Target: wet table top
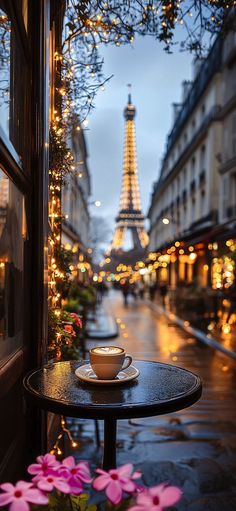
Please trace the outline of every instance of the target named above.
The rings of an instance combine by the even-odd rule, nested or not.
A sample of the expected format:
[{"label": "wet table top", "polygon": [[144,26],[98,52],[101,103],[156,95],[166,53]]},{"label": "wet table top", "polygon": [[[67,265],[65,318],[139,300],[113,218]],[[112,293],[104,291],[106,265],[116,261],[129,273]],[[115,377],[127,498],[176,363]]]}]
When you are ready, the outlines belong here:
[{"label": "wet table top", "polygon": [[136,360],[132,363],[140,372],[138,379],[119,385],[112,386],[108,385],[103,386],[82,382],[75,376],[75,371],[79,366],[84,365],[85,361],[66,361],[49,364],[40,369],[32,371],[24,378],[24,388],[29,399],[36,405],[45,410],[70,417],[101,419],[106,419],[110,418],[119,419],[145,417],[173,412],[190,406],[200,398],[202,390],[201,378],[191,372],[173,365],[147,361]]}]

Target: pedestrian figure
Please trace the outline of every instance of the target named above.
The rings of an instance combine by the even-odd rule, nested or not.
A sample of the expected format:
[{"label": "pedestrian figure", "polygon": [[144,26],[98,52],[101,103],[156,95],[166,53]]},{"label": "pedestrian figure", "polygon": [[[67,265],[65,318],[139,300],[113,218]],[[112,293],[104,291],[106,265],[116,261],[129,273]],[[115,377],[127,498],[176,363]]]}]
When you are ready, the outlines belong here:
[{"label": "pedestrian figure", "polygon": [[122,286],[122,290],[124,302],[124,305],[127,306],[128,304],[128,297],[130,290],[130,288],[128,280],[125,280],[124,284]]},{"label": "pedestrian figure", "polygon": [[134,299],[135,300],[137,299],[138,295],[138,291],[136,283],[134,282],[131,287],[131,292]]},{"label": "pedestrian figure", "polygon": [[150,284],[149,289],[149,293],[150,299],[152,302],[155,298],[156,288],[156,283],[154,282]]},{"label": "pedestrian figure", "polygon": [[160,295],[162,300],[162,304],[165,309],[166,306],[166,297],[168,292],[168,288],[166,284],[167,283],[164,283],[160,284]]},{"label": "pedestrian figure", "polygon": [[138,293],[141,300],[144,298],[144,288],[145,290],[144,284],[142,280],[139,280],[137,283]]}]

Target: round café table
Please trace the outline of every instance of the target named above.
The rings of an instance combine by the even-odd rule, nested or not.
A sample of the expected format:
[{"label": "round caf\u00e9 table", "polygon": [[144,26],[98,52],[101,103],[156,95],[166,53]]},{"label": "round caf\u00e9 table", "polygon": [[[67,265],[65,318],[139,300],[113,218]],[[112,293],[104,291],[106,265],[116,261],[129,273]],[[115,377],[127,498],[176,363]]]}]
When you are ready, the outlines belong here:
[{"label": "round caf\u00e9 table", "polygon": [[39,369],[31,371],[24,379],[23,385],[27,397],[31,402],[44,410],[69,417],[97,419],[104,420],[104,449],[103,468],[107,470],[116,466],[116,424],[118,419],[127,419],[154,416],[174,412],[190,406],[200,398],[202,390],[201,378],[191,372],[176,366],[157,362],[136,360],[132,364],[141,371],[138,378],[129,382],[118,385],[101,385],[82,382],[75,376],[75,369],[87,362],[69,361],[50,363]]}]

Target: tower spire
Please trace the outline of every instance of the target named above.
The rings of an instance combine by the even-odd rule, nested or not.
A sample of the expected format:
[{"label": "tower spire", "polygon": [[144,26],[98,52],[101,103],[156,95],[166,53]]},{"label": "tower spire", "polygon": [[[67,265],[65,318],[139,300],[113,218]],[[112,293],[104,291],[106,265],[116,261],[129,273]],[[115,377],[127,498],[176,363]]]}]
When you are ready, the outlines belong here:
[{"label": "tower spire", "polygon": [[[112,243],[111,250],[115,250],[123,248],[125,233],[127,229],[131,230],[132,234],[134,248],[145,248],[148,243],[148,237],[144,225],[144,217],[142,213],[141,202],[138,179],[138,174],[136,156],[136,148],[135,125],[134,118],[136,114],[136,110],[131,101],[131,93],[128,94],[128,103],[124,110],[125,124],[125,139],[123,161],[123,169],[121,193],[120,197],[119,212],[116,221],[116,226]],[[129,83],[128,85],[129,89],[131,86]]]},{"label": "tower spire", "polygon": [[131,94],[132,84],[130,83],[127,84],[128,89],[129,93],[128,91],[128,104],[132,104],[131,98]]}]

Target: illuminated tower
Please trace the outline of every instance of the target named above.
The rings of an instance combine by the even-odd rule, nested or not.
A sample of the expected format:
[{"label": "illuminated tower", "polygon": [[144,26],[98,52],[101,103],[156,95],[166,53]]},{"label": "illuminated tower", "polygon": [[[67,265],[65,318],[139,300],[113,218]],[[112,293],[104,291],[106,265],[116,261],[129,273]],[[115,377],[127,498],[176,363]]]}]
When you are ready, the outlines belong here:
[{"label": "illuminated tower", "polygon": [[138,174],[136,156],[136,148],[135,125],[134,119],[136,112],[135,108],[131,101],[131,93],[128,96],[128,103],[124,111],[125,123],[125,141],[124,146],[123,169],[122,183],[120,199],[119,212],[116,221],[116,225],[112,243],[111,250],[117,250],[123,248],[126,230],[130,230],[132,234],[133,245],[135,249],[145,248],[148,243],[148,237],[144,225],[144,217],[141,208],[141,203],[138,179]]}]

